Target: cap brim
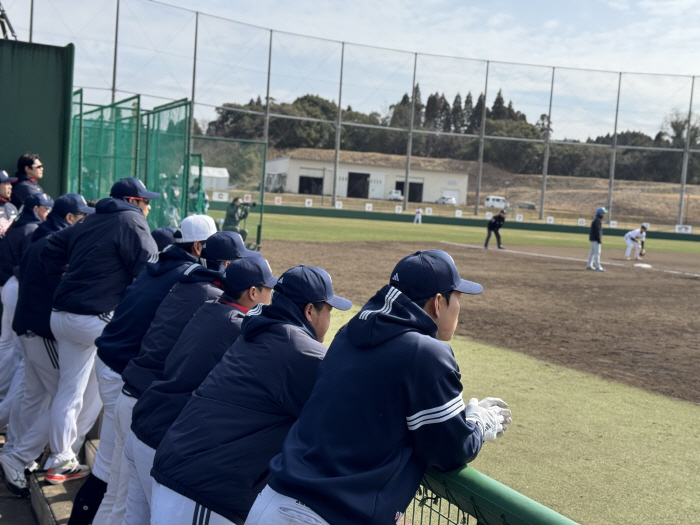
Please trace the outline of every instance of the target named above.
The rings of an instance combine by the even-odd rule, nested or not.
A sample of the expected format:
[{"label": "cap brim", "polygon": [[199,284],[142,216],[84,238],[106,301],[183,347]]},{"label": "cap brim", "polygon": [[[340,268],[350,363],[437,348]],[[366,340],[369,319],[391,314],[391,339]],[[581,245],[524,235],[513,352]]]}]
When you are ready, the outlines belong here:
[{"label": "cap brim", "polygon": [[254,250],[250,250],[246,249],[239,258],[251,257],[253,258],[262,257],[261,253]]},{"label": "cap brim", "polygon": [[339,310],[345,311],[349,310],[352,306],[352,302],[348,299],[337,296],[333,296],[333,297],[325,301],[327,303],[333,307]]},{"label": "cap brim", "polygon": [[153,199],[160,198],[162,194],[154,192],[146,191],[140,196],[140,198]]},{"label": "cap brim", "polygon": [[273,276],[267,281],[263,283],[263,286],[269,288],[274,288],[278,281],[278,278]]},{"label": "cap brim", "polygon": [[77,210],[81,213],[89,214],[93,214],[95,212],[95,208],[94,207],[84,206],[80,206]]},{"label": "cap brim", "polygon": [[459,284],[454,290],[464,293],[474,295],[480,294],[483,292],[483,288],[480,284],[462,279],[461,279]]}]

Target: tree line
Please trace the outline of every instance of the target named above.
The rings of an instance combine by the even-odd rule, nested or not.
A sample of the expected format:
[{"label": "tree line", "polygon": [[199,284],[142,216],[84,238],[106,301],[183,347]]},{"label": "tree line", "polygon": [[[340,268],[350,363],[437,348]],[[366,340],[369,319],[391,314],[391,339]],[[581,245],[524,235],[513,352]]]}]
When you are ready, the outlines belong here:
[{"label": "tree line", "polygon": [[[553,131],[547,115],[541,115],[535,123],[529,122],[525,114],[515,109],[511,100],[507,105],[500,89],[491,106],[484,108],[485,98],[480,93],[475,102],[470,92],[463,98],[458,92],[451,104],[441,93],[431,93],[423,104],[420,88],[416,85],[413,123],[412,155],[425,157],[478,160],[478,139],[464,135],[479,135],[484,115],[485,135],[542,140]],[[399,102],[390,106],[384,115],[378,112],[362,113],[349,106],[342,112],[341,150],[405,155],[411,116],[411,97],[405,93]],[[621,148],[617,150],[615,176],[620,179],[679,183],[683,152],[644,151]],[[581,142],[572,140],[562,144],[550,144],[548,173],[559,175],[608,178],[611,158],[610,148],[580,146]],[[270,117],[268,147],[277,149],[300,148],[335,149],[335,128],[334,124]],[[265,112],[265,105],[259,96],[245,104],[226,103],[217,110],[217,118],[208,123],[205,134],[209,136],[259,140],[263,137],[264,119],[252,112]],[[505,170],[522,174],[535,174],[543,172],[544,143],[486,139],[484,147],[484,160]],[[617,134],[617,145],[683,148],[686,140],[687,117],[675,111],[667,117],[654,138],[639,131],[622,131]],[[336,121],[338,110],[336,103],[316,95],[306,94],[289,103],[271,99],[270,113],[297,117]],[[689,161],[688,183],[700,184],[700,154],[692,154]],[[613,137],[609,134],[585,140],[585,144],[611,146]],[[699,148],[700,125],[694,118],[690,138],[691,148]],[[376,126],[371,128],[353,126],[352,123]],[[203,132],[197,125],[195,134]]]}]

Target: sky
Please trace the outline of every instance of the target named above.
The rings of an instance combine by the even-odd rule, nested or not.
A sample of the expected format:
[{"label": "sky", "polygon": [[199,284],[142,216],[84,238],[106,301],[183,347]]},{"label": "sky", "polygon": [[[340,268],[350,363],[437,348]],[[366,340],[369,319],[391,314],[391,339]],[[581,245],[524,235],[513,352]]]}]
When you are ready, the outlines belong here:
[{"label": "sky", "polygon": [[[117,99],[140,92],[147,107],[192,95],[195,22],[194,9],[201,13],[197,27],[196,118],[204,123],[215,117],[215,107],[226,102],[244,103],[266,92],[269,30],[273,29],[270,92],[276,100],[289,102],[306,93],[317,94],[361,111],[385,113],[411,89],[414,65],[424,101],[429,93],[440,92],[451,102],[457,93],[478,95],[485,89],[486,61],[490,61],[487,95],[490,104],[498,90],[533,122],[548,112],[553,70],[552,120],[555,139],[584,139],[614,130],[618,84],[620,89],[619,129],[639,130],[654,135],[673,112],[688,113],[693,75],[700,75],[700,0],[597,0],[575,1],[457,0],[311,1],[167,0],[174,8],[148,0],[120,0],[119,43],[117,60]],[[96,103],[109,103],[113,68],[116,0],[34,0],[33,41],[56,45],[76,44],[75,86],[85,87],[86,100]],[[2,0],[20,40],[28,40],[31,0]],[[700,91],[695,87],[694,111],[700,109]],[[343,61],[343,87],[340,93],[341,54]]]}]

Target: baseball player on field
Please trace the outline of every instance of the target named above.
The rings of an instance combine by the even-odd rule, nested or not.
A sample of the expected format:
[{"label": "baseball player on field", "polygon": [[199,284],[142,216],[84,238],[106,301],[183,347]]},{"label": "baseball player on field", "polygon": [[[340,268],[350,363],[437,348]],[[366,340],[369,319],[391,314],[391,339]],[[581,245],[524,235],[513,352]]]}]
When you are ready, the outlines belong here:
[{"label": "baseball player on field", "polygon": [[135,406],[131,429],[127,437],[125,455],[129,464],[130,477],[127,502],[127,510],[123,524],[150,523],[150,509],[153,480],[150,474],[156,450],[162,438],[189,400],[193,391],[197,388],[240,335],[242,322],[249,310],[260,304],[271,304],[272,290],[278,280],[273,275],[266,259],[247,257],[235,260],[226,269],[223,282],[224,294],[216,301],[204,303],[186,327],[165,362],[164,380],[155,382],[141,396]]},{"label": "baseball player on field", "polygon": [[[510,422],[510,412],[503,401],[497,398],[471,399],[465,404],[459,368],[449,344],[458,323],[461,297],[465,294],[481,294],[482,285],[461,279],[452,259],[446,252],[430,250],[406,256],[394,268],[389,281],[336,336],[319,368],[317,380],[299,418],[288,433],[281,451],[269,463],[271,478],[248,514],[246,525],[287,523],[285,516],[295,516],[295,522],[323,525],[384,525],[398,522],[416,492],[427,465],[444,470],[451,470],[475,459],[485,441],[494,440],[503,433]],[[228,493],[232,495],[231,482],[238,479],[236,471],[228,480]],[[215,376],[213,371],[200,390]]]},{"label": "baseball player on field", "polygon": [[278,452],[289,429],[299,415],[315,382],[317,369],[327,350],[322,343],[329,327],[332,307],[344,310],[351,308],[351,301],[334,295],[330,276],[320,268],[301,266],[286,271],[279,279],[270,306],[259,305],[248,313],[241,326],[241,335],[194,393],[166,434],[157,449],[151,474],[157,483],[152,490],[151,525],[189,525],[194,522],[215,525],[242,524],[259,491],[266,483],[269,460]]},{"label": "baseball player on field", "polygon": [[586,270],[600,271],[604,273],[605,269],[601,265],[600,260],[602,241],[602,219],[608,211],[603,207],[596,209],[596,213],[591,223],[589,234],[589,239],[591,247],[588,258]]},{"label": "baseball player on field", "polygon": [[[96,206],[96,212],[74,227],[60,231],[49,238],[41,254],[48,274],[55,276],[65,272],[54,294],[50,326],[56,339],[60,366],[60,376],[57,392],[51,407],[50,445],[51,453],[46,465],[46,481],[55,484],[86,476],[90,468],[78,463],[72,448],[77,435],[76,420],[81,411],[84,398],[96,398],[98,394],[94,370],[96,348],[95,341],[110,320],[126,289],[146,266],[149,257],[158,251],[145,218],[150,210],[149,200],[161,195],[148,191],[140,180],[126,177],[116,182],[111,189],[111,197],[99,201]],[[93,415],[96,420],[99,410]]]},{"label": "baseball player on field", "polygon": [[[32,242],[19,265],[19,284],[17,304],[12,328],[17,335],[23,351],[25,369],[23,394],[17,405],[12,407],[6,442],[0,459],[6,484],[13,493],[24,496],[29,494],[24,473],[25,467],[40,455],[48,441],[49,414],[48,405],[56,392],[59,375],[59,366],[55,340],[50,327],[51,299],[58,282],[49,280],[44,271],[40,254],[49,237],[57,232],[75,224],[87,215],[94,212],[94,208],[88,207],[82,195],[68,194],[58,198],[47,218],[31,235]],[[74,445],[74,451],[78,452],[89,426],[78,417],[78,437]]]},{"label": "baseball player on field", "polygon": [[184,219],[174,236],[176,242],[151,258],[146,267],[126,290],[111,320],[95,343],[97,347],[95,367],[104,413],[100,434],[100,441],[92,472],[99,479],[110,484],[105,499],[101,502],[106,512],[99,513],[93,522],[95,525],[105,523],[112,510],[117,485],[111,479],[118,479],[123,445],[123,436],[115,432],[114,413],[115,403],[124,384],[120,375],[131,358],[138,355],[142,341],[162,301],[188,268],[196,264],[206,239],[216,232],[216,226],[211,216],[195,215]]},{"label": "baseball player on field", "polygon": [[624,237],[627,247],[625,254],[625,259],[630,260],[631,251],[634,247],[635,251],[635,260],[640,259],[645,254],[644,247],[647,229],[646,225],[641,225],[640,228],[627,232]]}]

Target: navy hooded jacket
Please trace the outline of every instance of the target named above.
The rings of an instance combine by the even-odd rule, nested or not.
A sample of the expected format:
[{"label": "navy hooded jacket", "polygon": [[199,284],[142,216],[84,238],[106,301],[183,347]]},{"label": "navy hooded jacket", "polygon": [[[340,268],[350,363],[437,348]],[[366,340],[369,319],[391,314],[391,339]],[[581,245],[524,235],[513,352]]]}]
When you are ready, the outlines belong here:
[{"label": "navy hooded jacket", "polygon": [[50,316],[52,308],[52,297],[59,281],[56,279],[52,280],[46,275],[40,255],[46,242],[51,235],[70,226],[63,218],[51,212],[47,218],[33,233],[31,237],[31,244],[22,258],[18,276],[19,284],[18,299],[12,326],[17,335],[23,335],[30,331],[46,339],[54,339],[50,326]]},{"label": "navy hooded jacket", "polygon": [[259,305],[250,311],[243,322],[241,335],[192,396],[178,418],[168,431],[157,449],[151,474],[157,482],[232,521],[246,517],[257,496],[267,481],[269,460],[279,452],[287,432],[299,416],[315,382],[317,369],[327,350],[316,338],[316,333],[296,305],[280,293],[276,293],[270,306]]},{"label": "navy hooded jacket", "polygon": [[155,381],[162,379],[165,361],[184,329],[200,307],[207,301],[218,299],[223,293],[221,286],[223,279],[223,266],[218,270],[197,266],[192,268],[188,268],[160,305],[142,341],[139,353],[127,364],[122,373],[125,384],[123,392],[127,395],[138,399],[145,390]]},{"label": "navy hooded jacket", "polygon": [[20,264],[23,255],[26,251],[31,243],[31,235],[38,227],[42,222],[38,215],[32,210],[25,209],[10,226],[6,232],[4,237],[0,240],[0,286],[4,286],[6,282],[13,274],[13,268]]},{"label": "navy hooded jacket", "polygon": [[81,222],[50,237],[41,253],[47,272],[51,275],[64,275],[54,295],[54,308],[61,311],[84,315],[96,315],[114,311],[120,301],[125,290],[145,267],[150,255],[157,253],[157,247],[151,235],[146,220],[138,207],[121,199],[107,198],[97,202],[95,213],[88,216]]},{"label": "navy hooded jacket", "polygon": [[281,494],[297,499],[334,525],[384,525],[395,522],[414,497],[427,464],[443,470],[454,469],[474,459],[482,446],[482,433],[475,423],[466,421],[459,370],[450,346],[436,339],[437,326],[427,313],[395,288],[387,285],[378,292],[336,336],[319,371],[317,383],[299,419],[289,432],[281,453],[270,462],[272,477],[269,486]]},{"label": "navy hooded jacket", "polygon": [[37,181],[37,179],[29,178],[25,172],[16,172],[17,181],[13,185],[11,196],[11,200],[12,204],[19,208],[21,207],[28,196],[37,193],[45,193]]},{"label": "navy hooded jacket", "polygon": [[193,391],[197,389],[214,367],[239,336],[246,309],[239,305],[225,293],[218,300],[204,303],[187,325],[166,360],[162,381],[156,381],[142,394],[133,409],[131,429],[139,440],[155,450],[190,398]]},{"label": "navy hooded jacket", "polygon": [[97,355],[106,365],[119,374],[123,372],[128,362],[139,355],[142,341],[151,324],[161,303],[188,268],[199,266],[195,257],[176,245],[170,245],[166,250],[151,257],[146,267],[126,290],[109,324],[105,327],[101,336],[96,339]]}]

